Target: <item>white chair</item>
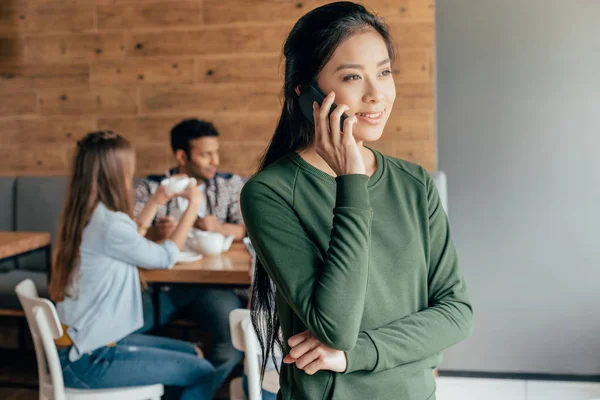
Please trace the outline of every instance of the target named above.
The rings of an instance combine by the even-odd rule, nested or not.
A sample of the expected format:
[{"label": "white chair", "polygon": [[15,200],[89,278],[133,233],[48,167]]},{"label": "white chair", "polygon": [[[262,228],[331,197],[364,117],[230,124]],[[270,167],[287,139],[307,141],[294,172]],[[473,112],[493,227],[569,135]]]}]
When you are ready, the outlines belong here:
[{"label": "white chair", "polygon": [[62,336],[63,330],[59,320],[53,303],[46,299],[40,298],[34,283],[29,278],[17,284],[15,290],[24,310],[33,340],[36,354],[38,370],[40,400],[159,400],[164,392],[163,385],[159,384],[145,386],[104,389],[73,389],[64,387],[62,370],[54,340]]},{"label": "white chair", "polygon": [[[259,342],[250,317],[250,311],[246,309],[235,309],[229,314],[232,343],[235,348],[245,353],[244,368],[248,381],[248,386],[249,400],[262,400],[262,388],[275,394],[279,389],[278,375],[276,371],[269,371],[265,373],[265,377],[261,387],[260,376],[260,362],[261,350]],[[246,400],[242,387],[242,378],[236,378],[230,382],[230,400]]]},{"label": "white chair", "polygon": [[448,200],[447,183],[446,174],[442,171],[434,171],[431,175],[439,194],[440,200],[445,211],[447,215],[449,211],[448,208]]}]

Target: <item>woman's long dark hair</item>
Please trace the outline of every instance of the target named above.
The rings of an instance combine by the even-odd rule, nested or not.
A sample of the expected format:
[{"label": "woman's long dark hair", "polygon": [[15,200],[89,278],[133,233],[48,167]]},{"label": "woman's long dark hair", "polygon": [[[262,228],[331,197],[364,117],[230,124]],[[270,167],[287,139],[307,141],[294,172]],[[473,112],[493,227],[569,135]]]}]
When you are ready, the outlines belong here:
[{"label": "woman's long dark hair", "polygon": [[[337,2],[322,6],[311,11],[298,20],[284,44],[283,53],[285,63],[284,86],[283,90],[284,102],[280,118],[269,146],[262,159],[258,172],[291,153],[303,150],[311,146],[314,139],[314,126],[302,114],[296,89],[308,84],[315,79],[330,59],[339,45],[354,34],[367,29],[374,30],[380,34],[387,46],[390,60],[394,60],[394,46],[387,25],[375,15],[362,6],[351,2]],[[252,292],[251,312],[253,324],[258,334],[263,357],[261,371],[263,375],[270,354],[277,366],[273,349],[277,346],[283,352],[285,348],[280,333],[280,321],[275,300],[275,289],[266,271],[257,257],[255,268]]]}]

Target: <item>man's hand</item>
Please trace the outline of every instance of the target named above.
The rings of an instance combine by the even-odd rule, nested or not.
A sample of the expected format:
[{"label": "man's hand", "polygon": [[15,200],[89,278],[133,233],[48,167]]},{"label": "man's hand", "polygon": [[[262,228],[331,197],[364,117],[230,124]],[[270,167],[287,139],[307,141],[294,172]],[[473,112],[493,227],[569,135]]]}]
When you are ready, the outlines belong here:
[{"label": "man's hand", "polygon": [[196,222],[195,227],[202,230],[210,232],[214,232],[221,233],[221,225],[216,216],[212,215],[209,215],[203,218],[199,218]]},{"label": "man's hand", "polygon": [[344,372],[347,367],[347,361],[345,352],[333,349],[323,344],[308,331],[305,331],[290,338],[287,342],[291,348],[290,352],[283,360],[284,363],[289,364],[295,363],[297,368],[304,370],[307,374],[312,375],[321,370],[329,370],[335,372]]},{"label": "man's hand", "polygon": [[161,241],[165,240],[169,238],[173,232],[177,224],[176,223],[173,217],[167,216],[158,219],[156,226],[156,241]]}]

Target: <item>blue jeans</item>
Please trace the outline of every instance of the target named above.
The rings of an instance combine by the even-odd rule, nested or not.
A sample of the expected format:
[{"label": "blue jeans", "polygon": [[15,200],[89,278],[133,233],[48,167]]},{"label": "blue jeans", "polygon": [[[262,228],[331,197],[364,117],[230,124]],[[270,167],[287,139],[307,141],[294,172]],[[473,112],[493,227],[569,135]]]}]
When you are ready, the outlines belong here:
[{"label": "blue jeans", "polygon": [[198,324],[201,330],[205,332],[210,336],[211,344],[205,351],[206,359],[212,363],[216,370],[216,390],[221,386],[235,366],[239,364],[244,354],[235,349],[231,342],[229,319],[229,315],[232,310],[242,307],[242,302],[232,289],[207,286],[174,285],[168,286],[169,290],[162,290],[158,287],[154,287],[143,293],[144,316],[144,325],[139,332],[147,332],[155,326],[154,315],[154,306],[152,300],[152,290],[159,290],[160,321],[158,325],[163,325],[177,317],[184,317],[192,320]]},{"label": "blue jeans", "polygon": [[70,388],[89,389],[111,388],[160,384],[182,388],[180,400],[208,400],[214,397],[215,389],[215,369],[207,360],[198,357],[193,344],[173,339],[139,334],[133,334],[120,341],[113,347],[104,347],[84,355],[78,361],[70,362],[68,358],[70,348],[60,349],[59,354],[65,386]]}]

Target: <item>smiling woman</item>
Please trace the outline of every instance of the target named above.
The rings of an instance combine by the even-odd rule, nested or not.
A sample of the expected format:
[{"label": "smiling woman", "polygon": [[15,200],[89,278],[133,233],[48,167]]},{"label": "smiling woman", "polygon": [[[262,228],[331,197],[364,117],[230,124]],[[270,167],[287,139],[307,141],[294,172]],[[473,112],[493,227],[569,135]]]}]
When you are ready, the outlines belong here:
[{"label": "smiling woman", "polygon": [[[472,311],[449,230],[447,218],[430,175],[422,167],[367,148],[363,143],[380,139],[396,98],[392,67],[394,56],[392,40],[385,24],[359,4],[338,1],[312,10],[297,22],[285,43],[285,100],[281,116],[259,172],[245,185],[240,199],[246,227],[257,254],[252,299],[253,322],[259,334],[263,353],[263,366],[276,344],[286,353],[281,369],[281,399],[436,399],[432,370],[440,363],[442,351],[467,337],[471,331]],[[315,83],[327,96],[313,104],[312,118],[302,113],[300,98]]]}]

